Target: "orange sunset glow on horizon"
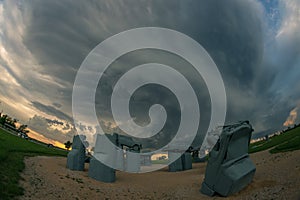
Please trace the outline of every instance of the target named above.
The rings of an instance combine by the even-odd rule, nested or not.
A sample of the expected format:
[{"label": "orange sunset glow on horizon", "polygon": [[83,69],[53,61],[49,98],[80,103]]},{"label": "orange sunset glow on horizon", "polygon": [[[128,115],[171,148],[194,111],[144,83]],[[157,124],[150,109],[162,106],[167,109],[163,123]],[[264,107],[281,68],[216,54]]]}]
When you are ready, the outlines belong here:
[{"label": "orange sunset glow on horizon", "polygon": [[66,149],[64,144],[58,141],[47,138],[41,134],[31,129],[27,129],[30,131],[28,134],[29,137],[37,140],[47,144],[52,144],[54,146],[64,149]]}]

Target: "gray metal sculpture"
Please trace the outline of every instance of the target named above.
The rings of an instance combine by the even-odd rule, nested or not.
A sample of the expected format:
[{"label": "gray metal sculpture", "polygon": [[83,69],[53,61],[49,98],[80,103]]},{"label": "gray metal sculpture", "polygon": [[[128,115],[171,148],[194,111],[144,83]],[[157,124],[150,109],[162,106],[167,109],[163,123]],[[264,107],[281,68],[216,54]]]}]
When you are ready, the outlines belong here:
[{"label": "gray metal sculpture", "polygon": [[123,149],[126,151],[122,151],[123,154],[120,155],[121,159],[125,161],[122,163],[124,164],[122,170],[133,173],[136,173],[140,171],[141,164],[140,155],[140,150],[142,147],[142,145],[136,143],[132,138],[127,136],[121,135],[114,133],[114,135],[116,138],[116,144],[119,148],[123,150]]},{"label": "gray metal sculpture", "polygon": [[93,157],[90,161],[90,165],[88,173],[89,177],[93,178],[94,179],[102,182],[109,183],[115,182],[116,178],[115,169],[113,169],[105,165],[98,160]]},{"label": "gray metal sculpture", "polygon": [[81,136],[77,135],[73,137],[72,150],[68,153],[67,160],[67,168],[73,170],[79,171],[83,171],[84,170],[85,158],[85,152],[86,148],[83,143],[82,140],[84,141],[85,140],[85,136]]},{"label": "gray metal sculpture", "polygon": [[168,156],[169,160],[174,160],[175,157],[176,159],[179,155],[180,157],[170,164],[169,165],[169,172],[173,172],[182,171],[183,169],[182,160],[180,154],[182,153],[178,152],[168,151]]},{"label": "gray metal sculpture", "polygon": [[141,162],[140,162],[142,166],[151,166],[152,165],[151,156],[154,154],[151,153],[147,154],[143,153],[145,154],[141,155],[140,160],[141,158]]},{"label": "gray metal sculpture", "polygon": [[202,184],[201,192],[207,195],[212,196],[217,193],[222,196],[226,196],[230,195],[239,191],[248,185],[252,180],[254,176],[256,169],[254,164],[250,159],[248,154],[248,150],[252,132],[253,132],[252,126],[250,125],[248,121],[244,121],[237,124],[223,127],[223,131],[217,143],[209,154],[209,158],[206,170],[204,182]]},{"label": "gray metal sculpture", "polygon": [[[119,170],[124,170],[128,172],[140,172],[140,158],[139,154],[141,147],[141,145],[134,142],[132,138],[114,133],[114,134],[97,135],[96,143],[94,149],[94,154],[91,160],[90,159],[89,173],[88,173],[90,177],[102,182],[106,182],[108,183],[115,182],[116,179],[115,170],[109,166],[112,166],[116,166],[114,167]],[[107,166],[99,161],[106,161],[103,163],[108,163],[111,165]],[[110,145],[109,142],[113,143],[115,145]]]},{"label": "gray metal sculpture", "polygon": [[96,139],[96,143],[94,149],[94,154],[90,161],[89,169],[88,173],[89,177],[99,181],[108,183],[115,182],[116,177],[115,173],[115,169],[112,168],[101,163],[100,160],[104,160],[108,163],[112,163],[115,162],[116,157],[114,149],[110,149],[111,147],[108,142],[110,142],[106,139],[111,139],[111,142],[116,141],[116,137],[113,135],[102,135],[98,134]]},{"label": "gray metal sculpture", "polygon": [[[174,172],[187,170],[192,169],[192,157],[190,152],[186,152],[179,157],[179,158],[169,165],[169,172]],[[169,159],[172,160],[173,160],[173,158],[177,157],[182,153],[169,151],[168,154]]]},{"label": "gray metal sculpture", "polygon": [[141,144],[137,144],[132,138],[124,135],[120,135],[116,133],[114,133],[113,136],[114,137],[116,141],[115,140],[116,145],[122,149],[125,147],[129,148],[127,149],[133,152],[137,152],[138,153],[142,147],[142,145]]}]

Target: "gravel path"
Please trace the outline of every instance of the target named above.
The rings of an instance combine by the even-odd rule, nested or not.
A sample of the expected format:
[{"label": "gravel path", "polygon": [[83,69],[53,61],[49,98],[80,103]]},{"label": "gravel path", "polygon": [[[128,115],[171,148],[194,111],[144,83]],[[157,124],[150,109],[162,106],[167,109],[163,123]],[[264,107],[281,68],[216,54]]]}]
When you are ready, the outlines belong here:
[{"label": "gravel path", "polygon": [[226,198],[216,196],[212,198],[202,195],[199,191],[204,175],[206,164],[202,163],[193,165],[193,169],[184,172],[174,173],[170,173],[165,169],[151,173],[141,174],[130,174],[122,172],[117,172],[117,182],[110,184],[98,182],[87,176],[88,164],[84,172],[77,172],[66,169],[66,158],[52,157],[35,157],[25,158],[26,167],[22,175],[23,179],[20,183],[25,190],[25,195],[19,198],[24,200],[57,199],[131,199],[194,199],[252,199],[285,199],[300,200],[300,151],[276,154],[272,155],[266,151],[250,155],[257,167],[257,171],[253,182],[246,188],[237,194]]}]

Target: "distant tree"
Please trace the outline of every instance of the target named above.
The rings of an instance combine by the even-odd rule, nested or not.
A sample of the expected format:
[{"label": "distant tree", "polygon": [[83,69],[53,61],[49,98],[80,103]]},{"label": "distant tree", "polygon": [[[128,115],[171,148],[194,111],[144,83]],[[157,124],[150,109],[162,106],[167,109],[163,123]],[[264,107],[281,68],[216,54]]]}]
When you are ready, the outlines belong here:
[{"label": "distant tree", "polygon": [[18,129],[19,132],[25,132],[25,130],[27,127],[27,125],[23,125],[23,123]]},{"label": "distant tree", "polygon": [[6,121],[6,118],[9,116],[5,115],[2,115],[0,119],[0,124],[4,125]]},{"label": "distant tree", "polygon": [[64,143],[66,149],[69,150],[72,145],[73,144],[69,141],[66,141],[68,142]]},{"label": "distant tree", "polygon": [[16,127],[15,123],[19,120],[15,119],[11,118],[11,117],[6,115],[5,122],[6,123],[10,125],[15,128],[16,128]]}]

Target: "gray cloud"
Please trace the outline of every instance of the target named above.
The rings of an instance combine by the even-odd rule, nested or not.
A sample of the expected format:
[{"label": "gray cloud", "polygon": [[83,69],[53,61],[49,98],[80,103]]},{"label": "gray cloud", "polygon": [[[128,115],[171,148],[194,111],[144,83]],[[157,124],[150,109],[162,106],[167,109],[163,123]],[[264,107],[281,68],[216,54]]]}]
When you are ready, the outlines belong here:
[{"label": "gray cloud", "polygon": [[[258,131],[279,129],[289,115],[290,111],[296,107],[300,97],[299,71],[300,57],[299,19],[293,17],[293,9],[299,9],[299,0],[282,1],[279,10],[282,14],[282,25],[272,39],[265,37],[270,37],[265,13],[261,4],[254,0],[239,0],[217,1],[167,0],[163,1],[149,0],[127,2],[119,0],[81,1],[83,0],[47,1],[35,0],[11,2],[7,0],[2,3],[4,10],[0,12],[5,20],[0,21],[4,31],[0,32],[0,44],[7,52],[14,63],[10,63],[3,52],[0,57],[0,69],[3,74],[0,83],[1,98],[14,99],[31,108],[33,113],[40,112],[71,122],[71,103],[72,87],[76,73],[81,63],[88,53],[98,44],[108,37],[125,30],[137,27],[150,26],[159,26],[173,29],[183,32],[202,44],[212,57],[219,68],[224,80],[228,97],[228,105],[227,122],[248,119],[254,124],[254,128]],[[210,103],[205,83],[185,61],[172,55],[160,52],[150,51],[130,53],[116,61],[106,73],[106,77],[101,80],[96,99],[96,106],[101,124],[114,123],[110,111],[110,102],[109,98],[112,91],[112,87],[121,75],[135,65],[147,62],[154,62],[165,63],[175,68],[189,78],[201,103],[201,128],[198,133],[206,131],[209,118]],[[136,93],[131,105],[133,115],[139,119],[138,123],[148,122],[147,107],[154,102],[160,102],[168,107],[171,119],[164,132],[173,132],[176,128],[171,122],[175,122],[180,114],[175,99],[164,90],[149,87]],[[107,130],[115,130],[111,124],[107,124]],[[11,28],[14,23],[18,29]]]},{"label": "gray cloud", "polygon": [[[76,134],[76,130],[72,127],[69,126],[69,127],[57,124],[53,128],[53,123],[48,121],[50,120],[41,116],[36,115],[29,119],[27,123],[29,128],[42,134],[48,138],[53,140],[62,142],[63,143],[67,141],[72,141],[73,136]],[[63,132],[57,128],[59,128],[59,126],[61,126],[64,132]]]},{"label": "gray cloud", "polygon": [[59,110],[52,106],[41,104],[43,103],[37,102],[32,102],[32,106],[41,111],[42,112],[43,112],[51,116],[55,116],[59,118],[60,119],[65,120],[69,122],[72,122],[73,121],[71,117],[63,112]]}]

